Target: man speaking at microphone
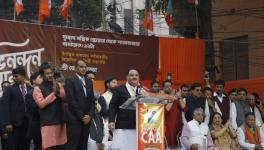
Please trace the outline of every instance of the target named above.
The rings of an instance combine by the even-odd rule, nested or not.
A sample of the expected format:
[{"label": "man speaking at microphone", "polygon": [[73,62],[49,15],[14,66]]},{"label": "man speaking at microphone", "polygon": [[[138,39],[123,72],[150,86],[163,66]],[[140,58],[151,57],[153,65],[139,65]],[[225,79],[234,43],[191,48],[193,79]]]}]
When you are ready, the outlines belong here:
[{"label": "man speaking at microphone", "polygon": [[135,69],[130,69],[127,73],[127,79],[126,83],[117,87],[113,92],[113,96],[110,103],[109,108],[109,126],[110,130],[113,130],[113,143],[111,148],[113,149],[128,150],[133,150],[137,149],[137,143],[136,122],[136,111],[134,110],[121,109],[119,108],[128,98],[136,96],[136,95],[141,93],[142,88],[140,88],[139,77],[139,72]]}]

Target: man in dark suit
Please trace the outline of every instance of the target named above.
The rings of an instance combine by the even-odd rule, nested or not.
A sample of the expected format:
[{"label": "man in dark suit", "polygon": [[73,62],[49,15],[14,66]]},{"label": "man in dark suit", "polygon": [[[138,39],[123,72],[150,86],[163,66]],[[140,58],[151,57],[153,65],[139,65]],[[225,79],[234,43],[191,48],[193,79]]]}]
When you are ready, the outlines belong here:
[{"label": "man in dark suit", "polygon": [[[0,149],[2,150],[7,150],[11,149],[8,147],[12,144],[9,144],[10,140],[8,140],[8,135],[6,131],[3,126],[2,122],[2,118],[0,116],[0,134],[1,140]],[[2,89],[2,93],[4,93],[6,91],[7,87],[9,87],[11,83],[8,81],[3,81],[1,84]],[[2,111],[2,96],[0,99],[0,114],[3,115],[4,115]],[[2,145],[2,149],[1,148]]]},{"label": "man in dark suit", "polygon": [[140,93],[139,91],[141,90],[139,82],[139,75],[138,71],[134,69],[130,69],[127,74],[127,82],[124,84],[119,86],[113,91],[113,95],[110,103],[109,110],[109,128],[114,131],[113,132],[113,141],[112,148],[114,149],[118,149],[135,150],[136,148],[136,136],[137,138],[136,131],[136,111],[134,110],[130,110],[122,109],[118,108],[129,98],[135,96]]},{"label": "man in dark suit", "polygon": [[86,63],[82,60],[77,60],[76,63],[76,69],[75,67],[76,74],[70,78],[66,79],[65,83],[66,97],[68,101],[67,120],[67,124],[68,142],[66,146],[66,150],[87,150],[87,144],[89,135],[89,131],[90,121],[92,117],[95,112],[95,100],[93,90],[93,85],[91,80],[86,78],[85,76],[86,70]]},{"label": "man in dark suit", "polygon": [[26,72],[24,68],[20,67],[12,70],[13,79],[15,84],[7,88],[3,95],[2,100],[2,109],[4,115],[2,116],[3,124],[5,128],[5,129],[9,134],[9,140],[11,140],[12,148],[9,149],[11,150],[28,150],[29,148],[29,140],[26,136],[28,128],[28,124],[29,118],[27,109],[26,104],[26,98],[25,98],[27,91],[29,91],[33,88],[25,83],[25,78]]}]

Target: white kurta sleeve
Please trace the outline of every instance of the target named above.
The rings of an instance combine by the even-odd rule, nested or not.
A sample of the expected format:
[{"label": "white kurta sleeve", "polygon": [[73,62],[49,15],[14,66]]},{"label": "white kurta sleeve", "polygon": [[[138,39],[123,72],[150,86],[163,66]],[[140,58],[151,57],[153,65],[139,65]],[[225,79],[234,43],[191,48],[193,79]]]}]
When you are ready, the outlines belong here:
[{"label": "white kurta sleeve", "polygon": [[242,148],[247,149],[254,149],[255,148],[255,144],[251,144],[246,142],[245,139],[245,135],[243,130],[240,126],[237,131],[237,136],[238,142]]},{"label": "white kurta sleeve", "polygon": [[260,131],[261,142],[261,146],[264,147],[264,132],[262,128],[260,126],[259,131],[260,129],[259,133]]},{"label": "white kurta sleeve", "polygon": [[208,103],[206,100],[205,107],[205,111],[204,109],[205,113],[205,121],[204,122],[208,125],[210,121],[210,113]]},{"label": "white kurta sleeve", "polygon": [[[182,111],[182,121],[183,125],[187,124],[187,121],[185,117],[185,113],[186,112]],[[183,100],[185,103],[186,104],[186,98],[183,99]],[[186,107],[188,106],[184,106]]]},{"label": "white kurta sleeve", "polygon": [[231,120],[232,126],[236,131],[238,127],[236,121],[237,114],[236,107],[234,103],[231,103],[231,111],[230,109],[231,113]]}]

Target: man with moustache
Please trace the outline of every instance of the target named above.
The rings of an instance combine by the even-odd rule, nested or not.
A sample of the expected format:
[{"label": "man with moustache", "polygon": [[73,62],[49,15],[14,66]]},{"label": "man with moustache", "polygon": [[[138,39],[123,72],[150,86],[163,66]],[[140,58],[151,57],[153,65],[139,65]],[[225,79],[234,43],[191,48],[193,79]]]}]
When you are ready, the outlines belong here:
[{"label": "man with moustache", "polygon": [[135,110],[131,110],[121,109],[119,108],[128,98],[133,97],[140,93],[141,93],[142,89],[140,88],[139,77],[139,72],[135,69],[130,69],[127,73],[127,79],[126,83],[121,85],[117,87],[113,91],[113,95],[110,103],[109,110],[109,128],[114,131],[113,132],[113,142],[112,147],[113,149],[128,150],[133,150],[137,149],[136,145],[137,145],[136,121],[136,112]]},{"label": "man with moustache", "polygon": [[66,125],[63,117],[64,115],[63,102],[65,99],[65,91],[63,85],[59,83],[53,77],[54,73],[54,69],[49,63],[45,62],[39,67],[39,72],[42,78],[43,78],[43,82],[39,85],[34,87],[33,98],[37,105],[39,109],[39,116],[41,129],[42,145],[42,150],[64,150],[64,146],[67,141]]}]

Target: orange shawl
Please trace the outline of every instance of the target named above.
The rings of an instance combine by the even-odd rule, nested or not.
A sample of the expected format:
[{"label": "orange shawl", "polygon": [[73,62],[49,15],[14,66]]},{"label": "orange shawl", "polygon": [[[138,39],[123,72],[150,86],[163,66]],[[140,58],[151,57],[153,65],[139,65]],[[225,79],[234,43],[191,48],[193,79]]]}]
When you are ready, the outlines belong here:
[{"label": "orange shawl", "polygon": [[245,124],[244,129],[245,133],[247,138],[251,144],[260,144],[261,143],[259,130],[258,127],[254,127],[254,129],[256,133],[256,137],[254,137],[254,136],[250,131],[249,129]]}]

